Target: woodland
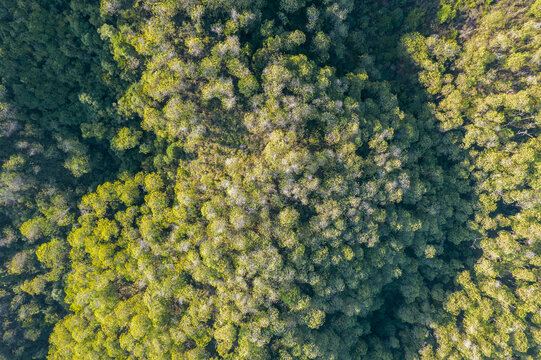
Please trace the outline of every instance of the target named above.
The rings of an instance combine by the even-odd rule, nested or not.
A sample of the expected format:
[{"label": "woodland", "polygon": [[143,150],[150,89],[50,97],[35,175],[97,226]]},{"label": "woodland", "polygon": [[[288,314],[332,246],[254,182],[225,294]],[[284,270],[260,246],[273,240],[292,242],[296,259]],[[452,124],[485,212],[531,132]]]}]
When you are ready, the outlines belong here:
[{"label": "woodland", "polygon": [[541,354],[541,0],[0,0],[0,360],[482,360],[539,360]]}]

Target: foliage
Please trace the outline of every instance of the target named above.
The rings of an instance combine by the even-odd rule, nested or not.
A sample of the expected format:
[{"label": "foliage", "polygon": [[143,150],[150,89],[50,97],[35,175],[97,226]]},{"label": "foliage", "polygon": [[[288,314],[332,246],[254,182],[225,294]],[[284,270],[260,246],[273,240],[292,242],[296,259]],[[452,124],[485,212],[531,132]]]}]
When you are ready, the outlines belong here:
[{"label": "foliage", "polygon": [[0,359],[335,359],[535,359],[541,357],[540,242],[540,68],[540,1],[387,0],[204,0],[5,1],[0,6],[0,327]]},{"label": "foliage", "polygon": [[0,179],[0,322],[0,359],[24,359],[43,358],[47,355],[48,339],[53,326],[66,312],[63,290],[65,276],[69,268],[68,256],[69,248],[65,239],[78,215],[75,211],[78,198],[117,171],[121,164],[127,171],[139,162],[137,153],[131,159],[121,160],[109,150],[108,131],[124,121],[116,112],[112,104],[125,85],[105,43],[99,37],[96,28],[101,22],[98,9],[91,2],[81,1],[6,1],[0,3],[0,94],[0,160],[2,164]]},{"label": "foliage", "polygon": [[[480,234],[477,245],[484,251],[473,270],[461,273],[457,279],[458,288],[449,299],[446,306],[447,314],[442,323],[435,324],[437,347],[429,346],[422,351],[426,358],[479,358],[506,359],[510,358],[533,359],[540,357],[539,314],[541,295],[539,284],[541,265],[539,260],[541,205],[539,200],[540,154],[541,147],[539,127],[541,119],[541,100],[539,49],[541,38],[538,27],[540,17],[539,2],[500,1],[478,20],[478,25],[471,31],[463,32],[458,41],[434,35],[426,39],[418,35],[406,38],[406,46],[414,54],[413,58],[422,67],[421,80],[435,96],[434,108],[443,130],[463,133],[462,146],[470,152],[479,200],[473,225]],[[426,73],[434,73],[434,80],[427,78]]]}]

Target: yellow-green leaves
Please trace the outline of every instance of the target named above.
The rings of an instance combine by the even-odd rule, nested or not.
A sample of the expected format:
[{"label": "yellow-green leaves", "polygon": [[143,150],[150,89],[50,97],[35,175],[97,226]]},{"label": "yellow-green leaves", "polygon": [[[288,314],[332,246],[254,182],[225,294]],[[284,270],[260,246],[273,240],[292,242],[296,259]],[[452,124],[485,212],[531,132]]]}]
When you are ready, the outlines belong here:
[{"label": "yellow-green leaves", "polygon": [[119,150],[126,150],[131,149],[137,146],[142,135],[142,132],[125,127],[118,131],[117,135],[113,138],[112,143],[112,148]]}]

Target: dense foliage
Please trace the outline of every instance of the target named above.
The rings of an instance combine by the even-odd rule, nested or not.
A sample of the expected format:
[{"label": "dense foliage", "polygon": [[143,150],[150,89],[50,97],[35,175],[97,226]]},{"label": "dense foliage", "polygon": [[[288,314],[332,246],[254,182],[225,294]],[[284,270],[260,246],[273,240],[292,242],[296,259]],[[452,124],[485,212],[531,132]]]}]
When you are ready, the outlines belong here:
[{"label": "dense foliage", "polygon": [[101,0],[5,0],[0,6],[0,332],[0,359],[389,359],[537,359],[541,357],[541,147],[539,127],[541,120],[541,1],[521,0],[427,2],[420,0]]},{"label": "dense foliage", "polygon": [[483,358],[500,359],[517,358],[532,359],[541,357],[541,290],[539,281],[541,274],[540,240],[541,236],[541,145],[539,127],[541,119],[541,33],[539,29],[541,17],[541,2],[515,1],[501,1],[491,6],[480,19],[471,14],[463,14],[476,22],[475,26],[463,23],[455,24],[441,34],[424,38],[416,33],[406,38],[406,45],[421,68],[420,80],[434,96],[432,105],[443,130],[460,133],[463,147],[469,151],[479,200],[472,227],[479,232],[478,245],[484,252],[471,271],[462,272],[457,279],[459,287],[449,298],[445,308],[449,315],[435,327],[438,347],[425,349],[426,358]]}]

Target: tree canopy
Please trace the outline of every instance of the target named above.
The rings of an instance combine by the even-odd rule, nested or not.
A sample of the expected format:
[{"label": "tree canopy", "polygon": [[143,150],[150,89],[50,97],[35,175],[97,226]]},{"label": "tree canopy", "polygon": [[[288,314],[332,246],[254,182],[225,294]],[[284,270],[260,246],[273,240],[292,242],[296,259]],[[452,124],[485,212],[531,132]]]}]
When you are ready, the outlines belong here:
[{"label": "tree canopy", "polygon": [[371,0],[115,0],[25,1],[9,0],[0,5],[0,297],[0,359],[112,359],[233,360],[384,359],[536,359],[541,357],[541,248],[540,36],[541,1],[528,0],[465,1]]}]

